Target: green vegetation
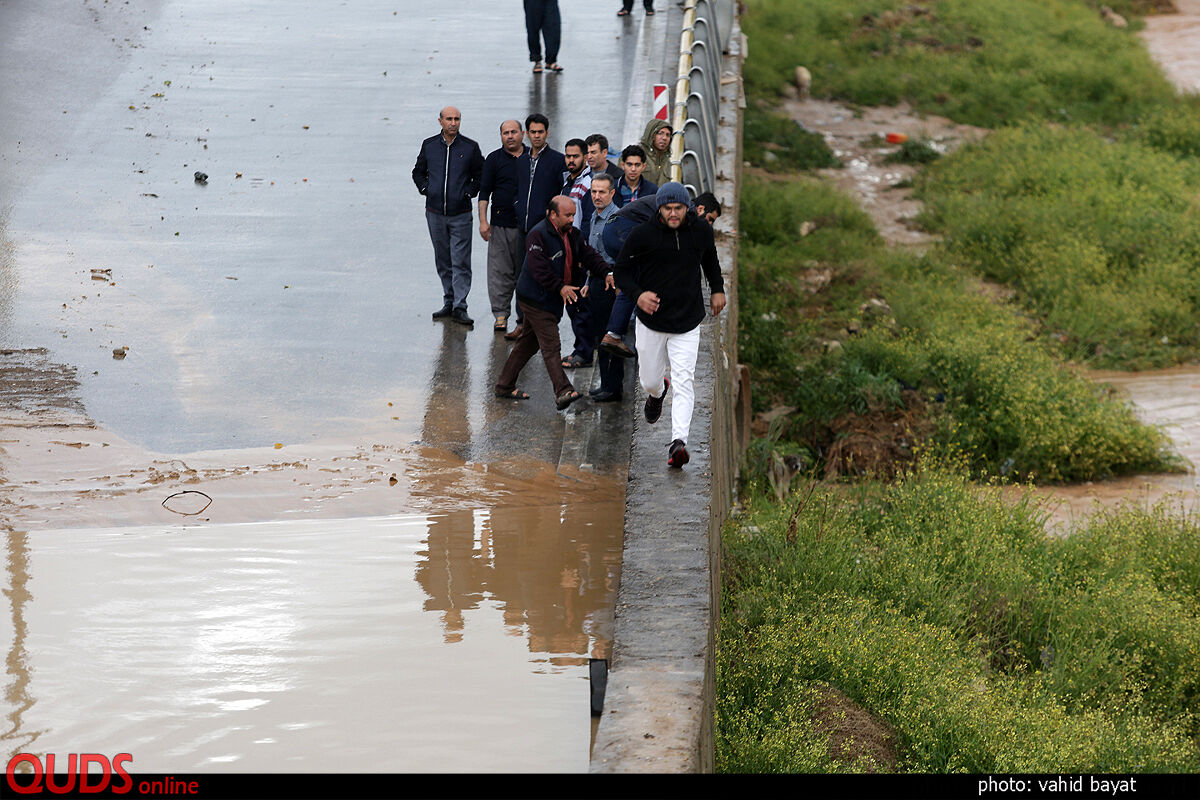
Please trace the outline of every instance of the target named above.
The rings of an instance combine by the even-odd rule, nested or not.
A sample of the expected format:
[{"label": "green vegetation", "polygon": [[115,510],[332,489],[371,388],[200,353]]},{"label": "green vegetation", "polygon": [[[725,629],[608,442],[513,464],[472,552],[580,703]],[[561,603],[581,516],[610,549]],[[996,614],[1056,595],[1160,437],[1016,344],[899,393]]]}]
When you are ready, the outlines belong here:
[{"label": "green vegetation", "polygon": [[[1139,424],[1128,407],[1062,366],[1034,339],[1028,322],[974,290],[965,275],[934,254],[923,258],[886,250],[865,214],[853,202],[816,180],[800,176],[788,182],[746,178],[741,197],[744,242],[739,254],[740,355],[754,370],[756,408],[761,411],[779,403],[797,409],[776,432],[781,441],[770,443],[815,461],[821,453],[827,472],[888,472],[912,455],[913,438],[922,431],[937,446],[965,453],[975,472],[1052,481],[1082,480],[1173,467],[1163,434]],[[858,452],[849,431],[872,428]],[[823,353],[827,341],[840,345]]]},{"label": "green vegetation", "polygon": [[892,105],[906,100],[919,110],[986,127],[1031,119],[1118,125],[1131,122],[1174,98],[1174,92],[1130,30],[1117,28],[1105,23],[1091,6],[1077,0],[945,0],[913,3],[909,0],[753,0],[742,24],[752,45],[744,71],[751,96],[767,96],[779,92],[799,64],[810,68],[813,95],[868,105]]},{"label": "green vegetation", "polygon": [[885,163],[898,163],[919,165],[929,164],[941,157],[942,153],[926,138],[921,137],[914,139],[909,139],[903,142],[898,150],[883,159]]},{"label": "green vegetation", "polygon": [[1181,98],[1179,102],[1159,109],[1139,121],[1137,128],[1137,137],[1151,147],[1181,156],[1192,157],[1200,157],[1200,95]]},{"label": "green vegetation", "polygon": [[[1001,499],[994,490],[977,490],[951,467],[921,468],[893,484],[848,494],[820,487],[787,505],[757,502],[725,533],[725,592],[718,658],[717,763],[721,771],[1104,772],[1194,771],[1200,769],[1195,710],[1200,696],[1200,526],[1162,511],[1127,510],[1099,519],[1066,541],[1045,537],[1037,508]],[[853,746],[831,749],[829,725],[820,725],[816,697],[828,683],[877,716],[894,735],[894,765]]]},{"label": "green vegetation", "polygon": [[[1167,0],[1107,2],[1132,23],[1123,30],[1103,21],[1093,0],[748,0],[746,157],[769,172],[743,176],[739,262],[739,357],[752,368],[754,407],[772,420],[749,447],[742,471],[741,512],[725,529],[722,616],[717,658],[717,768],[729,772],[973,772],[1016,773],[1200,771],[1200,515],[1165,506],[1100,513],[1062,539],[1046,538],[1042,508],[1008,481],[1070,481],[1179,467],[1162,433],[1139,424],[1129,409],[1063,362],[1132,368],[1179,363],[1200,356],[1200,97],[1178,98],[1138,43],[1136,14],[1163,7]],[[889,250],[856,203],[800,170],[818,167],[785,139],[799,128],[757,105],[782,90],[801,63],[812,71],[812,94],[862,105],[909,103],[919,110],[998,129],[980,143],[943,157],[929,142],[911,141],[893,159],[923,167],[913,182],[927,207],[919,222],[945,239],[923,255]]]},{"label": "green vegetation", "polygon": [[[926,205],[925,224],[945,234],[945,258],[969,266],[990,279],[1013,286],[1070,358],[1105,366],[1145,368],[1170,365],[1200,355],[1200,159],[1178,157],[1135,141],[1107,141],[1089,130],[1024,125],[995,132],[978,145],[968,147],[930,168],[918,183]],[[1182,149],[1188,138],[1163,115],[1143,131],[1143,139]],[[1193,136],[1200,147],[1200,121]]]},{"label": "green vegetation", "polygon": [[766,112],[756,106],[747,109],[744,122],[744,158],[753,165],[774,172],[805,170],[841,166],[822,136],[804,129],[794,121],[783,115]]}]

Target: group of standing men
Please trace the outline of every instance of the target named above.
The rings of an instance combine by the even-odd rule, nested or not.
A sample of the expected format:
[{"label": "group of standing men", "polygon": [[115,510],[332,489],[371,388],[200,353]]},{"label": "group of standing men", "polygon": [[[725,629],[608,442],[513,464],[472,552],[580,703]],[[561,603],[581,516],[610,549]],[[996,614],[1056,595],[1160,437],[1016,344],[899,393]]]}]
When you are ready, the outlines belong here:
[{"label": "group of standing men", "polygon": [[[480,235],[488,244],[488,287],[496,332],[515,342],[495,385],[495,397],[522,401],[530,396],[515,386],[520,372],[536,352],[542,354],[560,411],[581,398],[565,371],[597,363],[602,381],[590,394],[596,403],[622,400],[623,360],[636,354],[623,338],[632,315],[635,325],[640,382],[647,394],[645,417],[650,424],[658,421],[667,390],[675,387],[668,465],[681,468],[689,459],[686,443],[694,402],[694,373],[704,309],[700,278],[702,271],[711,289],[710,309],[715,316],[725,307],[725,295],[711,224],[721,209],[709,192],[693,200],[681,184],[669,180],[670,125],[663,120],[650,120],[641,142],[622,149],[619,167],[608,160],[609,143],[601,133],[567,141],[561,153],[548,146],[549,120],[539,113],[500,124],[501,146],[484,158],[478,144],[459,133],[461,113],[452,106],[438,114],[442,132],[423,141],[413,172],[414,183],[426,199],[426,216],[445,302],[432,316],[472,327],[466,300],[471,284],[471,199],[477,196]],[[571,354],[562,357],[558,328],[565,308],[570,317],[575,340]],[[507,330],[515,293],[516,326]]]}]

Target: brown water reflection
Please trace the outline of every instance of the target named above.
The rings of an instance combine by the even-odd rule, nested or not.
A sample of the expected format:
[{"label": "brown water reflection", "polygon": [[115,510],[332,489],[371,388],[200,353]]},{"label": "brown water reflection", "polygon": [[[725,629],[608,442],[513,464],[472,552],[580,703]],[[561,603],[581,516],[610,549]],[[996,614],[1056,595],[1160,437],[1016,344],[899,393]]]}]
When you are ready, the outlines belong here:
[{"label": "brown water reflection", "polygon": [[548,662],[557,665],[586,665],[588,657],[607,658],[611,642],[611,615],[620,562],[621,521],[611,504],[580,504],[564,507],[498,508],[483,514],[460,512],[430,518],[426,549],[417,553],[424,558],[417,566],[416,579],[428,596],[423,609],[440,613],[446,643],[460,642],[469,634],[464,623],[465,613],[488,601],[498,603],[507,633],[525,638],[531,652],[545,654]]},{"label": "brown water reflection", "polygon": [[566,506],[515,507],[351,520],[312,519],[199,527],[78,529],[6,535],[6,607],[0,627],[7,655],[3,736],[6,752],[132,752],[137,771],[311,771],[348,764],[358,771],[585,771],[590,743],[587,658],[607,655],[622,535],[620,503],[579,503]]}]

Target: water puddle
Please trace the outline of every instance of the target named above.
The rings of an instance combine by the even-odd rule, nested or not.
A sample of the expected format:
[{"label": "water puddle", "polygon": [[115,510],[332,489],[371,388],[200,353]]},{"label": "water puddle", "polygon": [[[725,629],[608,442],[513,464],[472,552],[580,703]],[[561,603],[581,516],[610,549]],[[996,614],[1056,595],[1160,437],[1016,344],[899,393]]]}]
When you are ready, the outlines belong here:
[{"label": "water puddle", "polygon": [[0,617],[0,639],[6,655],[5,751],[130,753],[136,771],[329,771],[351,764],[356,771],[586,771],[590,747],[588,657],[607,657],[622,541],[622,504],[609,501],[352,519],[13,532],[3,535],[7,607]]}]

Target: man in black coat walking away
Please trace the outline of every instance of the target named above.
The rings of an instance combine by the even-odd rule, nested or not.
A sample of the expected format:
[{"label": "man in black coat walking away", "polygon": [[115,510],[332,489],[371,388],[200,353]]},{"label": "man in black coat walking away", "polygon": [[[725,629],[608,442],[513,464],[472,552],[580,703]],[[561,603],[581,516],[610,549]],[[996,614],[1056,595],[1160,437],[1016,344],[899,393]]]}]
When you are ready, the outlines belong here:
[{"label": "man in black coat walking away", "polygon": [[435,256],[435,266],[443,287],[443,307],[433,313],[433,319],[449,319],[469,327],[474,325],[467,313],[467,298],[471,285],[472,198],[478,193],[484,159],[477,143],[459,133],[461,114],[457,108],[449,106],[441,110],[438,118],[443,132],[423,141],[412,174],[417,189],[426,199],[426,217]]},{"label": "man in black coat walking away", "polygon": [[715,317],[726,305],[723,282],[712,227],[689,208],[690,198],[683,184],[668,181],[656,194],[657,215],[632,230],[621,250],[615,268],[616,286],[635,300],[640,384],[648,394],[644,410],[646,420],[653,425],[660,417],[665,394],[673,386],[676,391],[672,405],[672,440],[669,447],[668,466],[681,467],[690,460],[686,445],[694,404],[694,373],[698,353],[700,325],[705,315],[700,277],[702,271],[711,291],[709,307]]}]

